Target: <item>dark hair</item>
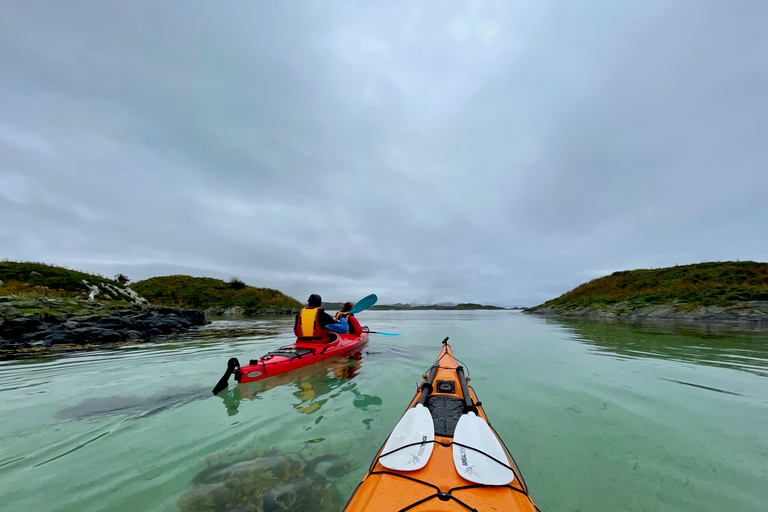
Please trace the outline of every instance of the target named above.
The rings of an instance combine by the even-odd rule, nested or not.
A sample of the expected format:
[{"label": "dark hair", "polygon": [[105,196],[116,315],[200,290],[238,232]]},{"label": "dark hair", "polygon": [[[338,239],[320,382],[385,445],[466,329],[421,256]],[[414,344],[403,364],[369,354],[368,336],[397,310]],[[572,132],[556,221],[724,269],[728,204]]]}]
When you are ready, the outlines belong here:
[{"label": "dark hair", "polygon": [[351,309],[354,305],[352,302],[346,302],[343,306],[341,311],[344,312],[350,311]]},{"label": "dark hair", "polygon": [[316,294],[313,294],[309,296],[308,302],[308,306],[313,307],[318,307],[322,304],[322,300],[320,295]]}]

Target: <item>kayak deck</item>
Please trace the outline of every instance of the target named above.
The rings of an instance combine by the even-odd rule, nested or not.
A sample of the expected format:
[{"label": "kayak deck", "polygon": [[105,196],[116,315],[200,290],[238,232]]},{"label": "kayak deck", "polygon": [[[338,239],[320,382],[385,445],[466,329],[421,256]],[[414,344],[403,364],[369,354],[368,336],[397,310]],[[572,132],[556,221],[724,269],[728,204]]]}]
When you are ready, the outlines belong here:
[{"label": "kayak deck", "polygon": [[[431,456],[423,468],[412,471],[389,470],[380,460],[386,444],[379,450],[364,478],[347,504],[345,511],[399,511],[434,512],[470,510],[485,511],[537,511],[514,461],[498,436],[491,428],[492,435],[503,449],[506,460],[498,462],[503,471],[510,471],[515,475],[510,483],[503,485],[488,485],[475,483],[462,477],[457,470],[454,455],[454,435],[458,421],[467,410],[463,388],[468,391],[472,411],[487,424],[487,417],[473,389],[462,382],[463,371],[453,355],[449,345],[445,344],[435,364],[434,385],[422,386],[412,400],[406,413],[419,403],[420,398],[430,412],[434,425],[434,444]],[[427,393],[429,397],[422,397],[422,393]]]},{"label": "kayak deck", "polygon": [[295,343],[271,352],[241,367],[235,373],[235,380],[241,383],[248,383],[291,371],[335,356],[344,354],[363,347],[368,340],[369,332],[364,332],[358,335],[350,334],[338,334],[335,342],[325,343]]}]

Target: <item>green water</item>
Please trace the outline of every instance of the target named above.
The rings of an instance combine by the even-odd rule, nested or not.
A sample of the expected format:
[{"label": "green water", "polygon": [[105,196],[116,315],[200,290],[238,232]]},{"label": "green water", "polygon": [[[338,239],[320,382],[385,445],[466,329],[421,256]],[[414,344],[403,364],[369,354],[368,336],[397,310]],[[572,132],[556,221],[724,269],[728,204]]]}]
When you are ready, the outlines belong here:
[{"label": "green water", "polygon": [[[658,324],[635,326],[549,320],[509,311],[413,312],[369,312],[360,313],[361,322],[376,330],[404,333],[398,337],[373,336],[359,360],[340,359],[303,369],[294,374],[231,389],[216,398],[209,393],[231,356],[244,362],[290,341],[291,318],[219,321],[167,344],[74,354],[58,358],[1,363],[0,368],[0,509],[12,511],[158,511],[235,509],[245,501],[241,493],[277,492],[287,486],[298,491],[277,496],[282,504],[309,490],[322,506],[303,506],[300,510],[341,509],[416,389],[416,383],[436,357],[441,339],[448,335],[456,355],[469,367],[473,384],[494,425],[516,459],[539,508],[544,511],[764,511],[768,502],[768,345],[767,335]],[[292,465],[283,487],[273,476],[231,484],[211,482],[210,472],[223,468],[235,475],[243,461],[268,461],[285,454]]]}]

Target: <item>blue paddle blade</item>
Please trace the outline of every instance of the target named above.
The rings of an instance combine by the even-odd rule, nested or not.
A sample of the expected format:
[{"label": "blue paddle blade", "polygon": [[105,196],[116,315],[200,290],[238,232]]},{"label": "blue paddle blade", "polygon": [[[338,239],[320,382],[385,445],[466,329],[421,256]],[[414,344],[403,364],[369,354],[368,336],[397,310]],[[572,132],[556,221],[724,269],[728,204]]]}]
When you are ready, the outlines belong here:
[{"label": "blue paddle blade", "polygon": [[374,305],[377,301],[377,296],[374,294],[370,294],[372,295],[367,296],[360,300],[351,308],[350,313],[353,314],[360,312],[369,308]]},{"label": "blue paddle blade", "polygon": [[400,333],[389,333],[377,331],[368,331],[375,334],[377,334],[389,336],[398,336],[402,334]]}]

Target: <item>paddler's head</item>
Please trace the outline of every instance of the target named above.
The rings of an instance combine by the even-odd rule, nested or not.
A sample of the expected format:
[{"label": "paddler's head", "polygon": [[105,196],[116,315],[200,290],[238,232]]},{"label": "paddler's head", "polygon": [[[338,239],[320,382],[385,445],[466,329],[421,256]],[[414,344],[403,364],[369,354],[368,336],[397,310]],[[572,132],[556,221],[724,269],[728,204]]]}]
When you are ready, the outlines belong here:
[{"label": "paddler's head", "polygon": [[349,312],[354,305],[354,303],[350,302],[346,302],[342,307],[342,312]]},{"label": "paddler's head", "polygon": [[311,308],[316,307],[320,307],[322,303],[322,300],[320,295],[316,294],[313,294],[309,296],[308,302],[308,306]]}]

